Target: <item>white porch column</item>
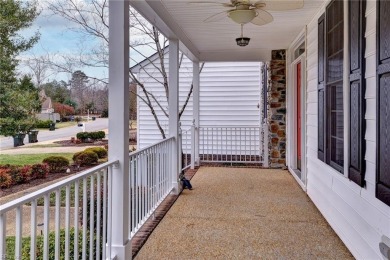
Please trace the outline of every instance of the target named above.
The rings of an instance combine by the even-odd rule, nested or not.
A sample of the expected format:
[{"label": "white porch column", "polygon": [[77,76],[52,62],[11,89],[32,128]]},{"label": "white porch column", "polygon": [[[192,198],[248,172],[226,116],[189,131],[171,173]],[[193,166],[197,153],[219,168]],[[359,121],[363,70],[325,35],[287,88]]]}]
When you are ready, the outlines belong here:
[{"label": "white porch column", "polygon": [[195,164],[198,165],[200,164],[199,151],[199,130],[200,132],[199,126],[200,128],[199,121],[199,102],[200,98],[199,94],[200,88],[200,74],[199,61],[194,61],[193,64],[193,118],[195,122],[195,144],[191,144],[196,146],[195,147]]},{"label": "white porch column", "polygon": [[178,154],[179,148],[178,150],[179,142],[178,144],[179,137],[178,132],[179,134],[179,41],[176,39],[170,39],[169,42],[169,135],[175,137],[174,146],[172,152],[172,184],[174,189],[174,193],[177,194],[179,193],[179,186],[178,177],[180,169],[179,168],[179,160],[181,160],[181,154]]},{"label": "white porch column", "polygon": [[129,206],[129,138],[129,0],[109,0],[109,21],[110,25],[109,34],[109,160],[119,160],[119,164],[112,170],[112,216],[111,227],[112,249],[112,256],[116,256],[118,260],[126,260],[132,258],[131,245],[129,238],[129,215],[131,214]]}]

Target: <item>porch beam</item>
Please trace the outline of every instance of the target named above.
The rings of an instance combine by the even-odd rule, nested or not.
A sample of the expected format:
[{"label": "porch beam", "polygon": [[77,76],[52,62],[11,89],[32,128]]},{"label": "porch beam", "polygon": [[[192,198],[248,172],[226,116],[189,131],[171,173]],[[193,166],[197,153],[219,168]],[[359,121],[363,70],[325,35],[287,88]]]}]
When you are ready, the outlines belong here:
[{"label": "porch beam", "polygon": [[174,144],[172,150],[172,178],[173,192],[178,195],[179,191],[179,184],[178,180],[179,174],[179,160],[181,160],[181,154],[179,154],[179,102],[179,40],[175,39],[169,39],[169,104],[169,135],[175,137]]},{"label": "porch beam", "polygon": [[199,126],[200,128],[199,121],[199,116],[200,92],[200,74],[199,61],[194,61],[193,64],[193,118],[195,126],[195,144],[194,142],[195,149],[194,153],[191,157],[191,160],[195,162],[191,164],[191,168],[193,168],[194,164],[198,165],[200,164],[199,151],[199,130],[200,132]]},{"label": "porch beam", "polygon": [[109,32],[109,129],[109,161],[118,160],[119,162],[113,169],[111,173],[112,187],[112,208],[111,225],[107,228],[111,229],[112,239],[112,254],[109,259],[115,256],[119,260],[132,259],[131,244],[129,238],[130,229],[129,217],[131,213],[129,206],[129,159],[129,55],[129,0],[109,0],[109,21],[110,25]]}]

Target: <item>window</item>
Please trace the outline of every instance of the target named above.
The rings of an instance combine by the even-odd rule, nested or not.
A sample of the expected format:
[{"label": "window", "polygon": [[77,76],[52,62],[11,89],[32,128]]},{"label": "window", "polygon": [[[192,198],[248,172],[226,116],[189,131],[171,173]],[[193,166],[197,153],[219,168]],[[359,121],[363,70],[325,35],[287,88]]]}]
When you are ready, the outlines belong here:
[{"label": "window", "polygon": [[390,7],[390,1],[377,1],[377,178],[376,197],[388,205],[390,205],[390,126],[390,29],[390,21],[389,17]]},{"label": "window", "polygon": [[327,7],[325,15],[321,16],[318,22],[318,63],[319,61],[318,72],[318,158],[342,173],[343,170],[344,160],[344,122],[343,99],[343,63],[344,31],[343,4],[343,0],[333,0]]}]

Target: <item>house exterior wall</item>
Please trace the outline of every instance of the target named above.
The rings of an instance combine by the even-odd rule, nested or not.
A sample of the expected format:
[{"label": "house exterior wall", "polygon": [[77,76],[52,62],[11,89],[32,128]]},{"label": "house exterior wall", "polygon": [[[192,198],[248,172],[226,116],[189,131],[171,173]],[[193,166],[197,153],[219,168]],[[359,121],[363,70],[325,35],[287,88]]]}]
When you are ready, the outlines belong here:
[{"label": "house exterior wall", "polygon": [[[201,127],[214,126],[260,126],[260,108],[261,62],[210,62],[205,64],[200,74],[200,117],[199,121]],[[139,97],[138,101],[138,144],[140,148],[150,145],[162,139],[150,110]],[[156,98],[160,101],[163,107],[168,107],[165,97],[164,89],[161,84],[151,77],[151,75],[160,81],[162,80],[161,75],[153,65],[150,64],[145,66],[145,71],[140,69],[139,76],[139,80],[144,83],[147,89],[154,94]],[[180,71],[179,104],[179,109],[181,109],[188,94],[192,83],[192,61],[185,57],[181,61]],[[192,126],[193,111],[192,94],[189,102],[180,120],[183,131],[187,130]],[[168,119],[154,103],[157,115],[167,135],[168,133]],[[190,141],[190,131],[187,135],[183,135],[184,139],[188,138],[188,144]],[[144,95],[138,86],[138,92],[143,98]],[[168,70],[168,59],[164,61]],[[158,66],[158,61],[155,59],[155,65]]]},{"label": "house exterior wall", "polygon": [[[307,189],[307,193],[335,231],[357,259],[384,259],[379,248],[379,243],[384,242],[390,247],[390,208],[375,197],[376,171],[375,167],[376,145],[376,43],[376,1],[367,1],[365,38],[366,42],[365,58],[366,66],[366,89],[365,98],[367,107],[365,116],[366,124],[365,140],[366,144],[365,157],[367,167],[365,176],[366,186],[362,188],[348,179],[347,171],[340,173],[317,158],[318,138],[318,99],[317,95],[318,69],[318,18],[325,12],[325,8],[329,1],[325,1],[324,5],[317,14],[307,26],[306,51],[306,72],[307,76],[306,89],[306,129]],[[344,102],[348,102],[348,88],[344,88]],[[347,121],[348,113],[344,112],[344,116]],[[347,159],[343,168],[347,168]],[[348,158],[348,153],[345,153],[344,158]],[[348,70],[344,69],[344,73],[348,73]],[[349,138],[345,138],[346,143]],[[348,148],[348,143],[344,146]]]}]

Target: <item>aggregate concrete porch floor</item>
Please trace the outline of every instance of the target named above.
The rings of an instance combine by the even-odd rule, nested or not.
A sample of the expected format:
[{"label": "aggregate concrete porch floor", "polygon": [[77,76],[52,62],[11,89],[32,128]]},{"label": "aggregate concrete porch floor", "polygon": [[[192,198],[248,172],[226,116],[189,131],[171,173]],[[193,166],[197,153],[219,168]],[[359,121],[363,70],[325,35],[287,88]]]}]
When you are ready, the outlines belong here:
[{"label": "aggregate concrete porch floor", "polygon": [[194,187],[193,191],[185,190],[154,231],[138,254],[136,259],[285,259],[353,259],[353,257],[310,200],[287,171],[243,168],[201,167],[193,178],[191,182]]}]

